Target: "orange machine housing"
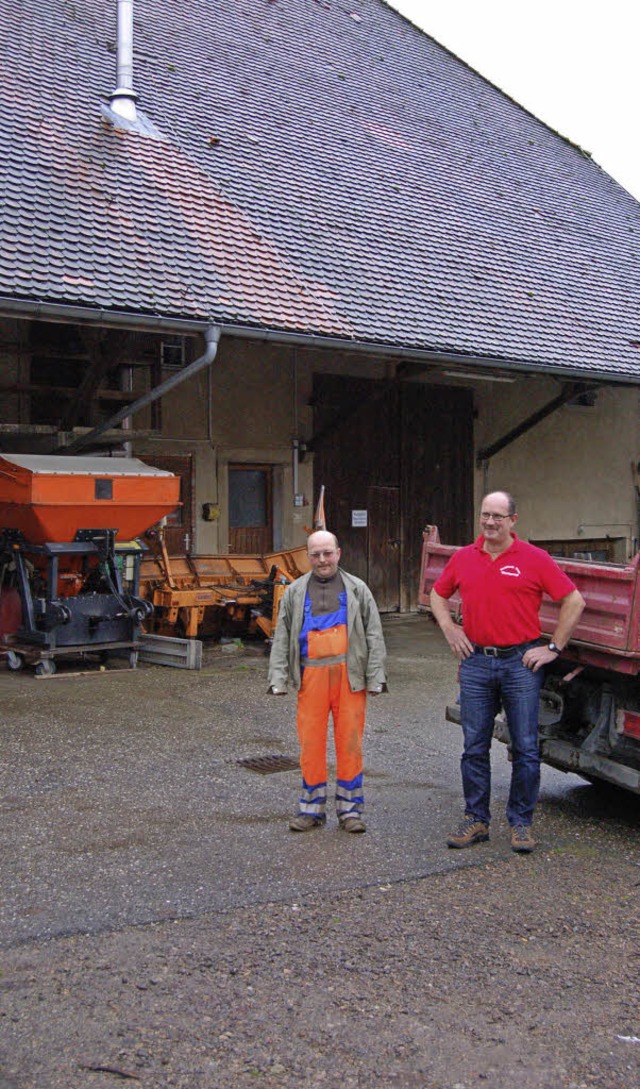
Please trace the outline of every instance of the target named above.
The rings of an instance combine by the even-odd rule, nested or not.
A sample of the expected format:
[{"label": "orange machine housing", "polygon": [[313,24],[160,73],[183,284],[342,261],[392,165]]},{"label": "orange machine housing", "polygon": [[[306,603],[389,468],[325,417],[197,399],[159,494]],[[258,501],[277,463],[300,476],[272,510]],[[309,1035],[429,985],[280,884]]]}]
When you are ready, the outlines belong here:
[{"label": "orange machine housing", "polygon": [[6,653],[9,669],[20,669],[24,661],[34,662],[38,673],[55,671],[55,657],[65,654],[128,652],[132,666],[136,663],[142,622],[152,614],[153,606],[138,595],[140,564],[144,549],[135,539],[179,505],[180,478],[135,459],[41,455],[4,454],[0,456],[0,638],[7,647]]},{"label": "orange machine housing", "polygon": [[127,541],[139,536],[179,505],[180,478],[150,466],[137,459],[4,454],[0,458],[0,529],[18,531],[32,544],[73,541],[79,531],[89,529],[107,529],[116,531],[118,541]]},{"label": "orange machine housing", "polygon": [[310,569],[306,546],[264,555],[168,555],[161,531],[151,543],[152,551],[141,560],[140,595],[154,604],[154,612],[150,625],[157,634],[185,634],[189,639],[201,635],[220,635],[224,629],[251,634],[258,630],[268,638],[273,637],[281,600],[287,585]]}]

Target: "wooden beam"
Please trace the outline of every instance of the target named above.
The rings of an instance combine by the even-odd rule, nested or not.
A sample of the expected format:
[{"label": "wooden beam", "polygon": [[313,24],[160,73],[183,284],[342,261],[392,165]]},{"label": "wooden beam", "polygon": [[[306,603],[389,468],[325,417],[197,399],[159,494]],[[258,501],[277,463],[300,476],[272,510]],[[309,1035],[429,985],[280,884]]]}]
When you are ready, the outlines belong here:
[{"label": "wooden beam", "polygon": [[479,449],[477,456],[477,465],[481,465],[558,409],[579,395],[594,387],[583,383],[566,383],[559,395],[526,418],[521,423],[490,445]]},{"label": "wooden beam", "polygon": [[[71,398],[77,394],[77,388],[65,387],[54,385],[45,385],[28,382],[6,383],[0,382],[0,393],[22,393],[56,395]],[[96,394],[96,400],[103,401],[127,403],[134,401],[134,393],[125,391],[106,389],[99,389]]]},{"label": "wooden beam", "polygon": [[80,333],[89,351],[91,361],[78,388],[70,400],[61,420],[61,430],[70,430],[77,425],[78,421],[87,411],[92,401],[96,400],[99,386],[108,373],[122,364],[123,359],[130,351],[134,335],[125,330],[106,330],[80,327]]}]

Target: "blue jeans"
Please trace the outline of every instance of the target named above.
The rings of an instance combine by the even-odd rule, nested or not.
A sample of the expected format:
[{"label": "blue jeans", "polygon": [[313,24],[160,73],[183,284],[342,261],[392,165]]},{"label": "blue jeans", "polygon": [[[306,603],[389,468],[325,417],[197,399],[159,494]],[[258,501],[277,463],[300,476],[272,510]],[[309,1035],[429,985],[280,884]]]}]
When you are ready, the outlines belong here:
[{"label": "blue jeans", "polygon": [[491,782],[490,751],[494,718],[501,704],[505,711],[512,742],[512,777],[506,812],[509,825],[531,825],[539,791],[540,767],[538,734],[539,695],[543,679],[543,669],[533,672],[522,664],[523,651],[509,657],[495,658],[477,652],[460,663],[460,699],[464,744],[461,768],[466,807],[465,812],[488,824],[490,820],[490,798]]}]

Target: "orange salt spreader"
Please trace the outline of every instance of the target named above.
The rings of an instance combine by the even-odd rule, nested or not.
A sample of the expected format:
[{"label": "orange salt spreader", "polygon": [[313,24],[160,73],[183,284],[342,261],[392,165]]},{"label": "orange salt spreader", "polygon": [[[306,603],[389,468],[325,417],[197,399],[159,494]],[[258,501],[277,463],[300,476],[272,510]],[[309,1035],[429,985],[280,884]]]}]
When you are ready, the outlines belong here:
[{"label": "orange salt spreader", "polygon": [[141,623],[153,608],[139,596],[139,577],[143,546],[135,539],[179,505],[180,478],[135,459],[38,455],[2,454],[0,458],[0,639],[5,646],[8,668],[19,669],[25,660],[36,660],[36,673],[54,673],[56,656],[65,653],[128,651],[131,666],[136,664]]}]

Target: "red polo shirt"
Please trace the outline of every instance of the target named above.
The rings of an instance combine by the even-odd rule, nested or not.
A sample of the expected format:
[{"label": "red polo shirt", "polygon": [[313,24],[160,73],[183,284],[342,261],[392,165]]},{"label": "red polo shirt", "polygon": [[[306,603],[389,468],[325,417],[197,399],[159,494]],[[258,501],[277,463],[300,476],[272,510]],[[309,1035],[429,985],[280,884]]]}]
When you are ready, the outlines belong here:
[{"label": "red polo shirt", "polygon": [[447,600],[457,589],[462,599],[464,632],[471,641],[482,646],[507,646],[535,640],[540,636],[539,610],[544,592],[556,602],[577,588],[546,551],[521,540],[514,533],[512,545],[494,560],[483,547],[484,539],[482,533],[473,544],[461,548],[453,554],[434,586],[435,592]]}]

